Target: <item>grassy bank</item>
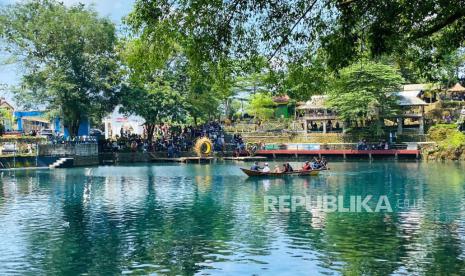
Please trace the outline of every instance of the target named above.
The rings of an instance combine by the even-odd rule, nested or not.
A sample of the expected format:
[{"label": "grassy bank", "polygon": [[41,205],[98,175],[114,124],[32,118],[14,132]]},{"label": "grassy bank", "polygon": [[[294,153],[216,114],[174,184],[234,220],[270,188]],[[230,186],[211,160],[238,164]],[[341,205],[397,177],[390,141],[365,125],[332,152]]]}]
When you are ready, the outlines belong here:
[{"label": "grassy bank", "polygon": [[430,160],[465,160],[465,134],[457,130],[456,124],[440,124],[430,128],[428,132],[428,136],[429,140],[436,142],[436,145],[428,148],[423,149],[422,155],[425,159]]}]

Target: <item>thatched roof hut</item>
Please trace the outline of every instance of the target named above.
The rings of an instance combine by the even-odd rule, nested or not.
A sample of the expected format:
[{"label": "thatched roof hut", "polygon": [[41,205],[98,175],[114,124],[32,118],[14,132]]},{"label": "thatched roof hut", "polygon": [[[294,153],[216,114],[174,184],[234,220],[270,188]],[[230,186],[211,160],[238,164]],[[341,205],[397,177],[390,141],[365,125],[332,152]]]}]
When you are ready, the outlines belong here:
[{"label": "thatched roof hut", "polygon": [[448,90],[450,92],[457,92],[464,93],[465,91],[465,87],[463,87],[460,83],[456,83],[453,87]]}]

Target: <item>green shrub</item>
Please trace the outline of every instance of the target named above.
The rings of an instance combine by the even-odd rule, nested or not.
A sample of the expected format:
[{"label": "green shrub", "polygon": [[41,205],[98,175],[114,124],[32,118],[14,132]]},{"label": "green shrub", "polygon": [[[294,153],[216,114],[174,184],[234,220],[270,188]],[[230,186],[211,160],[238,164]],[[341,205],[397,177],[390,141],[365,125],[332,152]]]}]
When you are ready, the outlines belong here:
[{"label": "green shrub", "polygon": [[465,104],[461,101],[451,101],[447,100],[449,101],[442,101],[441,103],[441,107],[444,108],[459,108],[463,106]]},{"label": "green shrub", "polygon": [[465,144],[465,134],[457,130],[456,125],[452,124],[440,124],[430,128],[428,132],[428,138],[437,143],[439,147],[444,148],[448,148],[452,147],[457,148]]}]

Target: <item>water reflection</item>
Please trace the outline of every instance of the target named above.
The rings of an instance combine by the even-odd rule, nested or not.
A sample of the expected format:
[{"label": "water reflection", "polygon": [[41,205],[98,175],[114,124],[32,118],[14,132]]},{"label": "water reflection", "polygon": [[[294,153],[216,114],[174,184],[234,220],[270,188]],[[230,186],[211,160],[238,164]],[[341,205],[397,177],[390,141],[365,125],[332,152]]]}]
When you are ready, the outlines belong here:
[{"label": "water reflection", "polygon": [[[245,178],[234,164],[198,165],[159,165],[107,167],[47,171],[3,172],[0,177],[0,274],[26,273],[31,274],[119,274],[125,272],[144,274],[155,272],[163,274],[243,274],[290,273],[294,275],[314,273],[343,274],[465,274],[464,173],[460,164],[394,163],[332,163],[333,170],[316,177],[302,177],[279,179],[259,179]],[[265,195],[297,195],[301,196],[332,195],[345,197],[371,195],[375,198],[386,194],[393,207],[393,213],[351,213],[325,212],[317,208],[299,208],[296,212],[280,213],[264,213],[263,199]]]}]

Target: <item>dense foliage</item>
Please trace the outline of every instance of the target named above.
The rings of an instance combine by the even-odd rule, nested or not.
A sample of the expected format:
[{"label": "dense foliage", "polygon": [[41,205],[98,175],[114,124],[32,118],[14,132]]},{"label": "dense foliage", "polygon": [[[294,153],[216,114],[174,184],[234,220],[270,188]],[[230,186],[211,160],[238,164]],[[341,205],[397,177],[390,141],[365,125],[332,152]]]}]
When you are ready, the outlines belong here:
[{"label": "dense foliage", "polygon": [[447,125],[439,125],[431,127],[428,131],[428,138],[437,143],[440,148],[457,148],[465,145],[465,134],[457,130],[457,126],[454,124]]},{"label": "dense foliage", "polygon": [[247,109],[247,111],[249,114],[262,121],[269,119],[273,116],[274,112],[273,108],[275,105],[271,96],[267,93],[257,93],[251,96],[249,105]]},{"label": "dense foliage", "polygon": [[160,49],[160,56],[175,49],[174,45],[182,45],[192,57],[198,60],[218,60],[227,55],[234,57],[252,57],[260,54],[278,61],[289,60],[304,53],[309,49],[314,52],[321,45],[329,54],[329,66],[334,69],[346,67],[356,60],[367,51],[373,57],[394,53],[398,56],[422,56],[421,65],[438,65],[451,51],[462,47],[465,40],[465,2],[449,0],[412,1],[330,0],[293,1],[245,0],[221,1],[174,1],[160,0],[152,1],[138,0],[128,21],[139,30],[143,29],[142,38],[149,39],[152,46]]},{"label": "dense foliage", "polygon": [[1,137],[4,133],[6,129],[5,128],[5,124],[8,122],[12,123],[13,118],[12,113],[8,111],[8,110],[4,108],[0,108],[0,135]]},{"label": "dense foliage", "polygon": [[457,81],[459,69],[465,61],[463,48],[465,39],[465,1],[440,0],[418,1],[324,0],[296,1],[242,0],[222,1],[136,0],[132,11],[124,20],[125,27],[118,42],[114,24],[83,5],[67,6],[56,0],[30,0],[1,8],[0,17],[0,34],[6,49],[26,69],[16,96],[26,107],[32,105],[45,107],[64,118],[65,125],[75,136],[81,120],[92,115],[97,120],[117,104],[122,104],[124,112],[144,116],[149,132],[159,122],[178,122],[210,120],[224,114],[233,115],[239,108],[231,97],[246,94],[254,94],[249,112],[262,120],[270,117],[269,96],[287,94],[296,101],[306,101],[314,94],[330,94],[330,103],[346,121],[376,122],[378,130],[383,118],[393,115],[398,110],[392,92],[397,90],[402,82],[435,82],[450,84]]},{"label": "dense foliage", "polygon": [[328,40],[329,52],[335,53],[342,48],[346,48],[346,54],[334,56],[335,64],[344,64],[343,59],[347,64],[356,59],[359,52],[360,44],[364,43],[372,56],[378,56],[388,53],[393,53],[406,59],[415,58],[420,66],[432,66],[440,64],[453,51],[464,46],[465,36],[465,2],[453,0],[405,1],[389,0],[383,1],[353,0],[351,1],[339,1],[338,10],[339,14],[334,29]]},{"label": "dense foliage", "polygon": [[143,61],[136,58],[133,53],[127,51],[123,53],[123,59],[129,67],[129,79],[122,92],[120,98],[120,102],[122,105],[122,111],[128,114],[135,114],[142,117],[146,121],[145,125],[147,134],[150,140],[153,136],[156,124],[169,123],[177,123],[186,121],[187,98],[185,83],[186,79],[181,62],[174,60],[168,63],[166,66],[151,73],[144,74],[134,69],[133,65]]},{"label": "dense foliage", "polygon": [[397,98],[394,92],[398,92],[403,81],[402,77],[390,66],[378,63],[368,62],[353,65],[342,69],[339,78],[335,79],[333,84],[328,103],[330,107],[337,111],[340,118],[353,124],[358,121],[375,123],[377,133],[381,130],[383,118],[394,115],[399,111],[397,104]]},{"label": "dense foliage", "polygon": [[5,49],[20,62],[25,70],[21,80],[21,85],[16,92],[18,101],[25,107],[29,107],[33,105],[45,107],[52,111],[56,111],[62,115],[65,127],[69,129],[71,135],[76,136],[81,121],[90,115],[103,114],[111,110],[117,102],[117,97],[120,87],[119,65],[114,50],[117,40],[114,24],[108,19],[100,18],[95,11],[82,5],[68,7],[60,2],[53,0],[42,0],[38,1],[27,1],[2,8],[0,12],[0,35],[6,46]]}]

